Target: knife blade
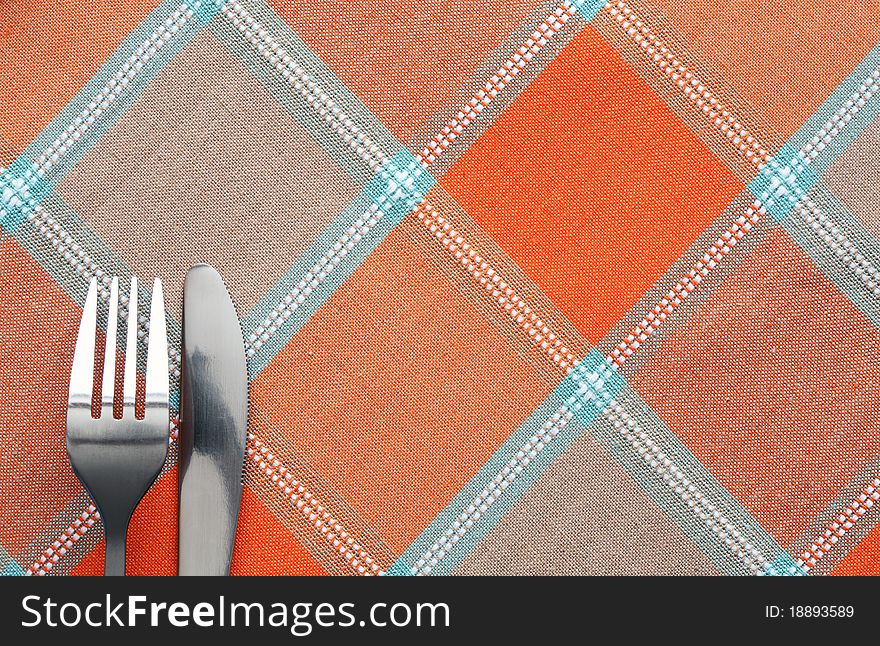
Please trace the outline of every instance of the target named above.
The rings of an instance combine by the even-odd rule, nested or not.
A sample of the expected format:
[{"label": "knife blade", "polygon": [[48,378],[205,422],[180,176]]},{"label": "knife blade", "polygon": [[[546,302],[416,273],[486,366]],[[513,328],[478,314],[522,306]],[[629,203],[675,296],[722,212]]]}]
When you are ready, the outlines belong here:
[{"label": "knife blade", "polygon": [[242,478],[248,418],[248,385],[245,352],[239,320],[223,280],[213,267],[202,264],[191,267],[185,278],[184,291],[181,396],[179,491],[179,575],[228,575],[230,567],[242,492]]}]

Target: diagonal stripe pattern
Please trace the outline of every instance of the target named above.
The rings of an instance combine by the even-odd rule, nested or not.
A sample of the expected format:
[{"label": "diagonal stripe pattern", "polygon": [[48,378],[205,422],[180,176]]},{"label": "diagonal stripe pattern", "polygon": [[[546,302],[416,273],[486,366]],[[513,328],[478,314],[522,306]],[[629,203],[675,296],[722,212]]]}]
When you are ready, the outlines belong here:
[{"label": "diagonal stripe pattern", "polygon": [[[857,326],[875,329],[878,274],[875,236],[826,186],[825,179],[877,116],[875,51],[860,60],[835,62],[850,73],[791,137],[769,131],[758,113],[734,94],[740,80],[706,72],[711,60],[640,3],[568,1],[539,8],[506,43],[493,43],[481,55],[504,62],[475,83],[476,92],[462,103],[450,99],[439,132],[409,150],[398,144],[329,67],[261,1],[163,3],[123,43],[76,99],[4,170],[0,179],[0,253],[10,258],[15,244],[73,300],[81,302],[84,284],[95,275],[103,285],[125,265],[81,217],[66,207],[55,189],[73,167],[92,162],[96,143],[126,130],[126,113],[170,61],[201,31],[211,31],[253,70],[264,69],[292,106],[291,119],[310,113],[310,135],[323,146],[330,140],[339,165],[357,176],[361,192],[242,318],[252,379],[267,370],[322,313],[336,306],[341,285],[364,289],[358,278],[402,230],[423,238],[425,261],[444,274],[521,356],[548,371],[553,387],[537,411],[506,431],[507,441],[487,448],[483,468],[465,476],[459,493],[436,506],[436,519],[426,527],[411,528],[412,543],[388,552],[374,510],[339,494],[342,484],[316,465],[284,463],[293,457],[283,430],[271,441],[250,432],[247,456],[271,493],[262,494],[270,514],[311,532],[307,547],[317,559],[334,558],[353,574],[449,574],[488,544],[502,539],[506,526],[582,436],[592,435],[620,465],[622,477],[639,481],[667,519],[723,573],[804,574],[840,549],[844,537],[871,532],[877,483],[853,466],[850,478],[857,493],[851,503],[800,523],[805,537],[812,522],[826,526],[821,535],[790,544],[772,531],[763,511],[744,506],[716,470],[639,396],[641,363],[665,349],[667,340],[710,303],[719,285],[760,249],[759,241],[781,230],[858,312]],[[454,150],[458,158],[493,128],[499,115],[516,109],[516,98],[577,32],[594,29],[618,49],[711,149],[717,136],[750,168],[743,193],[595,348],[541,292],[540,280],[519,268],[507,254],[505,235],[493,240],[445,194],[438,159]],[[85,557],[82,538],[101,525],[93,505],[70,519],[59,500],[56,517],[33,518],[18,534],[1,535],[3,574],[44,574],[70,570]],[[17,348],[15,323],[4,320],[3,348]],[[253,402],[258,410],[284,409],[283,391],[277,399]],[[15,465],[0,467],[0,488],[11,488]],[[179,378],[179,351],[171,350],[171,379]],[[386,70],[390,79],[407,73],[403,66]],[[271,495],[287,502],[287,510],[273,506]],[[520,371],[509,379],[534,379]],[[569,72],[573,89],[579,71]],[[866,447],[868,461],[878,447]],[[477,451],[466,442],[459,451]],[[177,440],[172,420],[170,442]],[[165,469],[173,470],[176,452]]]}]

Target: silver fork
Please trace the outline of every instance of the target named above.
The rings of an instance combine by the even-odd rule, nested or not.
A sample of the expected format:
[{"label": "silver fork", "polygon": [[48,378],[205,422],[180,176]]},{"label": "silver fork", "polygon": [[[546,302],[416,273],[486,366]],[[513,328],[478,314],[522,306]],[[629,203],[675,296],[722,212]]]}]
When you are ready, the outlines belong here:
[{"label": "silver fork", "polygon": [[119,291],[118,280],[115,276],[111,283],[102,383],[100,414],[96,419],[92,414],[92,408],[97,316],[97,282],[93,278],[89,288],[79,329],[71,372],[67,414],[67,451],[72,468],[99,510],[104,526],[106,550],[104,575],[124,576],[127,528],[134,509],[160,472],[168,450],[169,408],[168,355],[164,305],[160,279],[155,279],[151,303],[147,360],[144,417],[138,420],[135,413],[137,353],[137,279],[132,277],[129,301],[123,388],[122,417],[116,420],[113,412]]}]

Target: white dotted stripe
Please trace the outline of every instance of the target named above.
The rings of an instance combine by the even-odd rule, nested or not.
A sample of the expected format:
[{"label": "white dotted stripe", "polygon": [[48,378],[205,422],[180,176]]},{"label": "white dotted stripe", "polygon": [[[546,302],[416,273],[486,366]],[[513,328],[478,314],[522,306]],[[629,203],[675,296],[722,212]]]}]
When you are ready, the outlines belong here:
[{"label": "white dotted stripe", "polygon": [[[291,56],[236,0],[231,0],[220,11],[257,49],[265,59],[297,89],[335,131],[376,171],[388,161],[379,147],[371,142],[364,131],[340,110],[332,100]],[[319,260],[296,285],[270,312],[245,342],[248,357],[254,356],[323,282],[329,274],[386,213],[389,200],[383,203],[373,204]],[[564,7],[557,7],[526,43],[500,70],[501,76],[491,78],[484,94],[480,94],[470,103],[482,106],[470,115],[462,113],[462,117],[434,138],[435,145],[428,146],[434,153],[433,160],[478,114],[534,56],[571,17],[575,10],[567,1]],[[569,365],[574,358],[566,349],[562,367]],[[558,343],[553,334],[543,326],[551,337],[550,344]]]},{"label": "white dotted stripe", "polygon": [[429,575],[436,566],[473,527],[506,490],[557,436],[573,417],[585,408],[602,410],[612,401],[612,397],[605,387],[605,383],[610,377],[611,367],[599,367],[604,374],[591,374],[592,380],[578,379],[578,391],[571,395],[562,407],[557,411],[533,434],[526,440],[506,463],[487,483],[472,501],[440,536],[420,557],[413,566],[412,573],[419,575]]},{"label": "white dotted stripe", "polygon": [[[387,157],[348,116],[343,113],[317,84],[238,2],[232,1],[223,6],[223,13],[257,50],[305,99],[343,140],[353,150],[375,170],[387,162]],[[383,196],[377,204],[373,204],[367,214],[355,223],[315,266],[315,273],[307,276],[306,282],[282,301],[267,320],[268,324],[249,345],[250,356],[279,328],[278,322],[287,319],[307,295],[326,277],[326,269],[335,267],[391,207],[401,185],[405,188],[411,181],[391,176],[389,185],[392,194]],[[41,158],[38,167],[47,170],[70,148],[121,93],[134,76],[179,29],[194,14],[183,4],[178,10],[185,17],[181,22],[176,11],[165,23],[170,31],[161,28],[147,40],[145,44],[98,95],[95,110],[69,125],[63,136]],[[37,205],[28,216],[35,227],[73,268],[76,273],[88,281],[94,276],[99,281],[99,293],[104,301],[108,300],[111,278],[41,205]],[[169,347],[170,375],[179,379],[181,358],[178,350]],[[148,318],[139,315],[139,336],[142,341],[148,330]],[[77,531],[81,524],[76,519],[66,531]],[[124,317],[127,297],[122,295],[121,299]],[[177,427],[173,424],[171,440],[177,437]]]},{"label": "white dotted stripe", "polygon": [[[83,537],[95,524],[100,518],[100,514],[94,504],[90,503],[87,507],[59,536],[53,543],[49,545],[32,565],[24,571],[26,575],[45,575],[66,555],[76,541]],[[176,414],[169,424],[169,445],[177,440],[179,432],[179,421]]]},{"label": "white dotted stripe", "polygon": [[576,11],[570,2],[566,0],[553,10],[517,50],[489,79],[485,84],[427,144],[419,155],[419,159],[427,166],[433,163],[462,133],[525,68],[551,40],[562,27],[574,16]]},{"label": "white dotted stripe", "polygon": [[535,457],[552,441],[571,419],[574,414],[562,407],[520,448],[483,488],[472,501],[430,547],[417,559],[412,568],[412,573],[421,576],[429,575],[438,564],[473,527],[486,512],[515,480]]},{"label": "white dotted stripe", "polygon": [[574,417],[586,401],[592,406],[604,406],[602,414],[639,457],[712,533],[719,543],[723,545],[755,575],[766,573],[772,562],[761,551],[688,476],[626,410],[621,404],[593,384],[578,380],[583,390],[569,398],[488,482],[470,504],[418,559],[410,570],[417,575],[429,575],[443,559],[503,494],[522,472]]},{"label": "white dotted stripe", "polygon": [[[880,296],[880,270],[860,252],[854,243],[846,237],[830,216],[824,213],[813,200],[806,198],[798,201],[794,209],[795,213],[810,227],[815,235],[828,247],[841,263],[853,273],[875,297]],[[799,152],[799,156],[808,164],[817,158],[880,90],[880,68],[875,68],[863,79],[858,88],[849,95],[845,103],[836,110],[828,120]]]},{"label": "white dotted stripe", "polygon": [[663,74],[669,78],[731,142],[744,156],[756,165],[760,165],[768,158],[769,154],[735,117],[707,88],[668,48],[662,41],[651,33],[646,25],[623,2],[619,2],[609,10],[611,14],[624,30],[651,58]]},{"label": "white dotted stripe", "polygon": [[187,5],[181,5],[136,49],[91,101],[68,125],[58,138],[43,151],[21,177],[3,178],[0,200],[0,223],[6,217],[10,209],[31,212],[38,204],[30,189],[37,184],[86,133],[94,124],[125,91],[133,79],[178,32],[193,15]]},{"label": "white dotted stripe", "polygon": [[68,552],[78,540],[84,536],[95,524],[101,516],[93,504],[89,504],[85,510],[67,527],[37,559],[34,563],[25,570],[25,574],[29,576],[33,575],[44,576],[50,573],[52,569]]},{"label": "white dotted stripe", "polygon": [[221,12],[255,49],[264,58],[325,122],[327,126],[341,138],[343,142],[375,171],[387,162],[387,157],[378,144],[372,141],[364,129],[353,121],[307,71],[301,62],[297,61],[269,32],[264,26],[260,23],[236,0],[231,0],[222,7]]},{"label": "white dotted stripe", "polygon": [[245,344],[247,356],[252,357],[266,344],[300,307],[357,245],[362,238],[370,232],[387,213],[391,206],[390,200],[383,198],[381,202],[374,202],[319,259],[296,284],[274,307],[265,318],[248,337]]},{"label": "white dotted stripe", "polygon": [[172,13],[143,41],[83,110],[74,119],[61,134],[33,163],[39,175],[45,175],[71,147],[76,144],[101,115],[118,99],[131,83],[134,78],[143,68],[180,30],[194,15],[187,5],[182,4]]},{"label": "white dotted stripe", "polygon": [[[760,170],[771,157],[761,144],[687,67],[673,54],[662,40],[655,36],[637,14],[622,0],[611,5],[609,12],[630,38],[644,50],[664,75],[671,79],[716,127],[725,134],[740,152]],[[809,199],[807,207],[801,202],[795,207],[817,234],[874,295],[880,295],[880,270],[873,266],[838,229],[827,215],[822,214]],[[811,163],[851,121],[880,90],[880,68],[873,70],[800,152],[800,158],[807,164]],[[803,196],[797,184],[797,173],[792,173],[778,188],[793,196],[795,203]]]},{"label": "white dotted stripe", "polygon": [[862,252],[844,234],[828,216],[821,211],[814,201],[806,198],[795,207],[796,212],[811,229],[818,238],[830,249],[840,262],[848,268],[865,286],[874,297],[880,297],[880,272]]},{"label": "white dotted stripe", "polygon": [[[375,170],[388,160],[382,152],[350,118],[342,112],[321,88],[241,5],[233,0],[222,7],[222,12],[257,50],[306,100],[344,141]],[[179,30],[194,13],[182,4],[143,44],[97,95],[92,103],[40,157],[37,166],[41,172],[48,171],[107,109],[130,83],[134,76]],[[325,269],[334,267],[377,222],[384,215],[381,202],[373,205],[319,261],[305,279],[275,307],[264,323],[248,341],[248,353],[251,357],[326,277]],[[104,300],[108,299],[110,278],[86,252],[42,206],[37,206],[29,217],[37,229],[71,265],[76,273],[88,281],[94,276],[99,280],[99,292]],[[570,12],[564,12],[561,24],[542,25],[537,38],[527,41],[528,51],[521,53],[512,64],[516,75],[534,56],[570,17]],[[171,374],[177,379],[180,375],[180,352],[169,348]],[[79,537],[82,524],[78,518],[65,532]],[[139,337],[143,340],[148,322],[144,316],[139,316]],[[508,79],[492,95],[493,99],[509,81]],[[172,426],[172,438],[176,438],[177,428]],[[531,318],[532,312],[526,308],[524,315]]]},{"label": "white dotted stripe", "polygon": [[[618,5],[619,5],[623,3],[618,3]],[[612,11],[612,13],[613,13],[613,12]],[[722,116],[723,116],[723,115],[722,114]]]},{"label": "white dotted stripe", "polygon": [[[255,48],[285,79],[325,121],[334,132],[375,171],[389,160],[381,150],[351,118],[340,109],[330,97],[293,58],[239,2],[232,0],[222,7],[221,12]],[[392,207],[397,194],[393,190],[391,195],[385,195],[351,226],[335,244],[331,246],[293,290],[280,301],[247,341],[248,356],[253,356],[324,280],[329,274]],[[51,225],[41,229],[61,255],[70,262],[76,272],[87,280],[94,276],[98,278],[102,298],[108,299],[110,278],[67,233],[59,233],[60,225],[49,218]],[[99,95],[112,102],[155,52],[152,43],[165,44],[170,37],[161,28],[145,42],[146,60],[140,55],[131,57],[131,67],[125,67],[117,74],[124,86],[119,87],[114,79]],[[170,373],[175,379],[180,377],[180,352],[170,350]],[[165,23],[178,25],[178,12],[187,19],[194,14],[183,4]],[[412,185],[412,177],[400,179],[390,175],[391,189],[397,189],[396,178],[405,185]],[[106,108],[99,103],[99,112],[83,118],[89,126]],[[141,315],[139,335],[143,339],[147,320]],[[67,130],[76,133],[83,128],[75,121]],[[35,217],[43,220],[47,217],[43,211]],[[128,298],[122,296],[123,305]]]},{"label": "white dotted stripe", "polygon": [[270,340],[285,323],[341,263],[366,235],[402,201],[417,190],[418,176],[423,171],[414,160],[409,167],[390,168],[386,165],[379,170],[379,175],[385,189],[370,205],[364,214],[358,217],[334,244],[330,246],[318,260],[286,295],[276,305],[248,337],[245,344],[247,356],[252,357]]},{"label": "white dotted stripe", "polygon": [[[542,348],[559,365],[571,371],[569,363],[574,359],[556,335],[551,333],[537,316],[513,291],[450,223],[425,200],[414,212],[432,235],[467,272],[489,291],[499,304],[512,314],[515,321],[522,327],[525,322],[538,321],[527,328],[530,337],[538,339]],[[571,419],[569,401],[527,441],[524,446],[486,486],[454,522],[416,561],[412,571],[417,574],[428,574],[521,473],[523,468],[546,446]],[[754,574],[766,572],[770,562],[717,508],[705,495],[699,492],[685,473],[639,428],[638,436],[626,437],[655,473],[665,481],[713,532]],[[756,201],[719,239],[695,267],[692,279],[684,282],[677,294],[673,293],[664,307],[676,307],[748,232],[766,210]],[[619,418],[626,416],[628,429],[636,422],[618,405],[611,410]],[[642,327],[653,331],[657,327],[650,322]],[[607,359],[608,363],[616,367],[613,353]],[[664,321],[666,317],[659,313],[654,320]]]},{"label": "white dotted stripe", "polygon": [[844,536],[880,499],[880,478],[875,477],[839,514],[834,520],[829,523],[823,534],[816,538],[807,550],[802,553],[797,562],[803,570],[808,571],[815,567],[818,563]]},{"label": "white dotted stripe", "polygon": [[[249,432],[247,454],[261,472],[282,491],[291,503],[356,573],[369,576],[383,574],[376,561],[357,541],[301,483],[293,477],[289,470],[281,463],[262,441]],[[95,524],[101,516],[92,503],[75,519],[26,571],[27,575],[46,575],[66,555],[76,541],[83,537]],[[169,440],[177,439],[179,430],[176,415],[170,425]]]},{"label": "white dotted stripe", "polygon": [[[373,169],[382,172],[389,159],[381,149],[332,99],[308,73],[304,67],[236,0],[231,0],[220,11],[263,57],[306,101],[335,133]],[[246,354],[251,358],[268,342],[330,274],[393,207],[395,196],[386,194],[368,208],[318,260],[298,282],[274,307],[246,340]]]},{"label": "white dotted stripe", "polygon": [[817,158],[837,136],[877,93],[880,88],[880,68],[876,68],[863,80],[859,86],[834,113],[801,150],[801,155],[810,163]]},{"label": "white dotted stripe", "polygon": [[645,463],[690,510],[693,514],[709,528],[719,542],[724,545],[754,574],[760,574],[766,570],[770,562],[753,543],[725,516],[723,512],[705,493],[701,492],[694,482],[650,436],[619,402],[614,401],[607,410],[606,416],[613,426]]},{"label": "white dotted stripe", "polygon": [[[53,218],[44,206],[38,205],[28,215],[28,220],[39,234],[43,236],[57,252],[73,269],[76,274],[82,277],[85,283],[90,282],[93,277],[97,280],[99,297],[105,302],[109,301],[112,275],[105,271],[101,267],[59,222]],[[181,357],[178,349],[169,345],[169,371],[174,380],[180,376]],[[149,331],[149,318],[146,313],[138,312],[138,338],[140,343],[144,344]],[[120,294],[120,313],[124,320],[127,316],[128,295]]]},{"label": "white dotted stripe", "polygon": [[769,157],[769,153],[735,116],[680,59],[675,56],[664,41],[651,32],[643,20],[622,0],[610,5],[609,12],[612,17],[624,31],[645,53],[657,67],[662,74],[672,81],[699,110],[709,122],[715,126],[745,158],[757,166],[762,165]]},{"label": "white dotted stripe", "polygon": [[621,367],[632,354],[653,335],[668,318],[751,230],[757,223],[765,211],[761,204],[756,201],[743,214],[737,217],[734,222],[709,248],[665,296],[645,316],[612,351],[608,360],[617,368]]},{"label": "white dotted stripe", "polygon": [[[757,199],[746,211],[746,215],[740,215],[734,222],[697,262],[661,300],[626,336],[611,353],[611,362],[619,368],[641,345],[647,341],[674,311],[708,275],[744,236],[748,234],[766,212],[766,208]],[[806,197],[795,205],[794,210],[833,253],[865,286],[873,296],[880,297],[880,272],[856,246],[810,198]]]},{"label": "white dotted stripe", "polygon": [[357,575],[372,576],[384,574],[377,562],[364,548],[299,480],[295,479],[291,473],[260,439],[249,432],[247,452],[250,459],[262,474],[266,476],[285,496],[311,527],[315,529],[353,570]]},{"label": "white dotted stripe", "polygon": [[[570,372],[574,358],[562,342],[521,299],[499,275],[429,202],[425,201],[416,208],[415,215],[448,252],[453,259],[481,284],[556,364]],[[552,440],[571,418],[568,401],[526,444],[486,486],[456,520],[416,561],[412,571],[417,574],[429,574],[440,561],[519,475],[530,460]],[[682,499],[722,542],[756,574],[764,571],[769,563],[751,542],[722,515],[706,496],[696,491],[681,469],[672,463],[653,441],[643,445],[637,442],[634,447],[660,477],[671,486],[685,481]],[[756,202],[746,216],[742,216],[721,238],[721,244],[714,246],[695,274],[704,277],[755,224],[763,208]],[[694,287],[681,289],[679,296],[686,297],[701,279],[690,282]],[[614,355],[607,357],[608,364],[614,365]],[[615,408],[616,415],[625,414],[622,408]],[[525,465],[520,461],[525,456]]]},{"label": "white dotted stripe", "polygon": [[457,265],[463,268],[527,336],[529,340],[554,362],[559,367],[568,372],[575,362],[575,357],[558,335],[552,331],[528,303],[516,293],[510,285],[490,264],[451,224],[446,218],[438,213],[428,201],[422,201],[414,211],[416,218],[423,224],[434,240],[444,248]]},{"label": "white dotted stripe", "polygon": [[[751,229],[766,210],[759,200],[747,210],[747,217],[739,216],[730,228],[721,236],[668,294],[645,317],[612,352],[612,363],[619,367],[640,345],[644,343],[718,263]],[[876,296],[880,296],[880,273],[851,241],[847,239],[829,217],[821,212],[812,200],[804,199],[797,182],[800,166],[784,168],[792,173],[776,182],[776,189],[785,193],[784,198],[791,192],[799,202],[794,209],[833,252],[866,286]],[[847,100],[799,153],[805,167],[820,154],[877,92],[880,87],[880,68],[870,73]],[[759,171],[765,167],[768,159],[757,157]],[[632,26],[642,35],[646,28],[640,23]]]}]

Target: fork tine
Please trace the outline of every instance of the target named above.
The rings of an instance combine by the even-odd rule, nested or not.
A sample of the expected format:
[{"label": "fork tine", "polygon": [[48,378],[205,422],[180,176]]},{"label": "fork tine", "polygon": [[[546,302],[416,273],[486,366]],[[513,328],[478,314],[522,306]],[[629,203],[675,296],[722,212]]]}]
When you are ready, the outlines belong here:
[{"label": "fork tine", "polygon": [[97,316],[97,279],[92,278],[87,294],[76,342],[70,380],[68,404],[68,408],[82,408],[91,411],[95,362],[95,343]]},{"label": "fork tine", "polygon": [[167,340],[164,303],[161,281],[157,276],[154,282],[151,304],[146,379],[145,407],[148,411],[151,406],[164,408],[168,408],[169,392],[169,377]]},{"label": "fork tine", "polygon": [[137,342],[138,316],[138,303],[137,278],[132,276],[131,281],[128,306],[128,315],[123,390],[123,416],[129,415],[134,416],[134,411],[136,395]]},{"label": "fork tine", "polygon": [[102,416],[106,414],[112,416],[113,410],[115,379],[115,363],[117,347],[118,301],[118,278],[114,277],[111,283],[106,336],[101,399],[102,403]]}]

